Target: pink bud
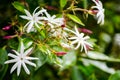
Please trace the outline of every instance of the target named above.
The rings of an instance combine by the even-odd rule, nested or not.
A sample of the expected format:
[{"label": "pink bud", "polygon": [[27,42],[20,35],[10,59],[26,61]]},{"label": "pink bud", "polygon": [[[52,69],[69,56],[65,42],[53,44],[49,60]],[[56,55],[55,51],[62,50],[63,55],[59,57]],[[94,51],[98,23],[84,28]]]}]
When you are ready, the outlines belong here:
[{"label": "pink bud", "polygon": [[88,51],[89,50],[93,50],[93,48],[88,45],[85,45]]},{"label": "pink bud", "polygon": [[68,53],[64,52],[56,52],[55,54],[58,56],[62,56]]},{"label": "pink bud", "polygon": [[98,10],[89,10],[88,13],[94,15],[96,15],[98,12]]},{"label": "pink bud", "polygon": [[4,27],[1,29],[6,31],[10,29],[12,27],[9,25]]},{"label": "pink bud", "polygon": [[78,28],[78,30],[84,33],[88,34],[92,34],[93,32],[92,31],[85,28]]},{"label": "pink bud", "polygon": [[45,6],[45,8],[47,8],[49,10],[56,10],[58,9],[52,6]]},{"label": "pink bud", "polygon": [[13,36],[4,36],[3,39],[9,39],[13,38]]},{"label": "pink bud", "polygon": [[99,3],[99,0],[96,0],[97,3]]}]

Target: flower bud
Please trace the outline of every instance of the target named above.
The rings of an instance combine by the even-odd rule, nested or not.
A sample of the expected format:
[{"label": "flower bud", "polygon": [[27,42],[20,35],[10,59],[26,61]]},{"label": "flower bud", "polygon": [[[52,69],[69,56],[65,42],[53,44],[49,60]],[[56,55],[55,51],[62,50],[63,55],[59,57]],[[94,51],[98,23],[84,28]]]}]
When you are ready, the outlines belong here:
[{"label": "flower bud", "polygon": [[58,56],[62,56],[68,53],[64,52],[56,52],[55,54]]},{"label": "flower bud", "polygon": [[78,28],[78,30],[84,33],[88,34],[92,34],[93,32],[92,31],[85,28]]},{"label": "flower bud", "polygon": [[9,39],[13,38],[13,36],[4,36],[3,39]]},{"label": "flower bud", "polygon": [[98,10],[89,10],[88,13],[92,15],[96,15],[98,12]]},{"label": "flower bud", "polygon": [[10,29],[12,27],[9,25],[4,27],[3,26],[2,30],[6,31]]}]

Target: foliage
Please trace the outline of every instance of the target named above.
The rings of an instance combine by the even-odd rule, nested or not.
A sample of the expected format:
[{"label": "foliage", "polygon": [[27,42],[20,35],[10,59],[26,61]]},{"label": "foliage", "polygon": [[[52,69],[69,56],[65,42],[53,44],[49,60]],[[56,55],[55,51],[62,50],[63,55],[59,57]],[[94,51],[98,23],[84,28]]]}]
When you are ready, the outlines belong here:
[{"label": "foliage", "polygon": [[[27,80],[66,80],[120,80],[120,70],[119,66],[120,60],[120,19],[120,1],[118,0],[114,1],[108,0],[107,1],[103,0],[16,0],[10,1],[5,0],[0,2],[0,59],[0,80],[22,80],[20,79]],[[22,66],[21,65],[20,75],[17,75],[18,69],[14,70],[11,74],[11,69],[15,61],[11,62],[13,64],[6,64],[15,57],[19,61],[23,61],[24,57],[19,60],[13,55],[16,53],[23,54],[27,54],[24,58],[31,57],[37,60],[31,61],[34,59],[25,59],[33,63],[24,62],[31,73],[26,75],[27,71],[23,63],[21,62]],[[17,57],[21,57],[19,56],[16,54]],[[23,42],[23,48],[22,45]]]}]

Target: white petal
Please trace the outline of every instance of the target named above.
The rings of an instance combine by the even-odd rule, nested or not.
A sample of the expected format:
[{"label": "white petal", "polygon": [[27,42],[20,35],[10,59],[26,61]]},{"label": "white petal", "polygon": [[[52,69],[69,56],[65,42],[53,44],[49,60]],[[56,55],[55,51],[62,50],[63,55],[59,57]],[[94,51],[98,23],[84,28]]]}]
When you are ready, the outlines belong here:
[{"label": "white petal", "polygon": [[28,17],[32,18],[32,16],[29,11],[25,9],[25,12]]},{"label": "white petal", "polygon": [[19,55],[19,54],[16,50],[11,50],[15,53],[17,54],[15,55]]},{"label": "white petal", "polygon": [[81,43],[82,42],[78,42],[77,46],[74,48],[77,49],[80,47]]},{"label": "white petal", "polygon": [[77,39],[79,37],[69,37],[71,38],[67,38],[70,39]]},{"label": "white petal", "polygon": [[82,53],[83,49],[84,43],[81,43],[81,50],[80,50]]},{"label": "white petal", "polygon": [[27,16],[19,16],[24,19],[31,20],[31,18]]},{"label": "white petal", "polygon": [[6,61],[5,60],[5,64],[13,63],[18,61],[18,59],[14,59]]},{"label": "white petal", "polygon": [[19,61],[17,67],[18,65],[17,70],[17,75],[19,76],[21,69],[21,61]]},{"label": "white petal", "polygon": [[24,52],[24,48],[23,41],[21,41],[20,50],[20,54],[23,54]]},{"label": "white petal", "polygon": [[75,27],[76,35],[79,35],[79,32],[76,26]]},{"label": "white petal", "polygon": [[[33,15],[34,17],[35,13],[39,7],[38,7],[34,10]],[[39,14],[38,13],[38,15],[39,15]]]},{"label": "white petal", "polygon": [[10,71],[11,74],[18,66],[18,63],[20,62],[16,62],[12,67]]},{"label": "white petal", "polygon": [[72,45],[78,42],[78,40],[75,40],[71,42]]},{"label": "white petal", "polygon": [[31,30],[34,24],[34,23],[35,22],[31,21],[27,28],[27,32],[28,34]]},{"label": "white petal", "polygon": [[32,66],[36,67],[36,63],[35,65],[34,63],[27,60],[23,61],[27,64],[28,64]]},{"label": "white petal", "polygon": [[35,25],[38,29],[40,27],[35,21]]},{"label": "white petal", "polygon": [[29,74],[30,74],[30,72],[25,63],[23,61],[22,63],[23,67],[26,73]]},{"label": "white petal", "polygon": [[85,40],[89,39],[90,37],[89,36],[85,36],[84,39]]},{"label": "white petal", "polygon": [[30,53],[31,50],[32,52],[33,47],[29,48],[28,50],[26,50],[24,54],[26,55]]},{"label": "white petal", "polygon": [[28,25],[32,22],[30,21],[27,23],[26,24],[23,29],[24,30],[27,26],[28,28]]},{"label": "white petal", "polygon": [[26,57],[27,60],[38,60],[40,58],[32,57]]},{"label": "white petal", "polygon": [[87,50],[86,45],[83,45],[85,53],[87,53]]},{"label": "white petal", "polygon": [[8,56],[14,58],[18,57],[17,56],[13,54],[9,53]]}]

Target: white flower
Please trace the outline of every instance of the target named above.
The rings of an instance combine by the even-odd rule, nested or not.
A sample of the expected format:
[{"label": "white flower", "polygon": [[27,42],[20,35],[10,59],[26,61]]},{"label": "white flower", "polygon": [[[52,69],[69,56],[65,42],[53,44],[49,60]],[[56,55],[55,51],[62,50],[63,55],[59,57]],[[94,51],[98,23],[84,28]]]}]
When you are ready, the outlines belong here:
[{"label": "white flower", "polygon": [[56,15],[51,16],[47,11],[43,12],[45,13],[46,17],[43,19],[47,21],[49,26],[52,28],[54,28],[56,26],[60,26],[64,24],[64,18],[56,18]]},{"label": "white flower", "polygon": [[103,6],[101,1],[97,0],[92,0],[96,5],[97,6],[92,6],[92,9],[97,9],[98,11],[95,17],[98,19],[97,23],[103,25],[104,23],[104,11]]},{"label": "white flower", "polygon": [[34,30],[34,26],[38,27],[39,29],[39,24],[43,24],[42,25],[44,24],[39,20],[43,20],[44,17],[38,16],[47,10],[43,9],[39,11],[37,12],[35,11],[37,11],[39,7],[37,7],[32,14],[32,16],[29,11],[25,9],[26,16],[22,15],[20,17],[24,19],[27,19],[28,21],[26,25],[23,27],[26,28],[27,26],[26,32],[27,30],[27,34],[28,33]]},{"label": "white flower", "polygon": [[11,69],[10,73],[12,73],[17,67],[17,75],[19,76],[21,69],[21,67],[23,67],[26,73],[29,74],[30,74],[30,72],[26,65],[26,64],[36,67],[36,64],[30,61],[31,60],[37,60],[38,58],[33,57],[29,57],[29,53],[31,52],[32,48],[30,48],[24,52],[24,46],[22,42],[21,41],[20,53],[15,50],[12,51],[16,54],[9,53],[8,56],[14,59],[8,60],[4,63],[6,64],[13,63],[15,63]]},{"label": "white flower", "polygon": [[55,30],[55,28],[51,29],[51,34],[52,32],[51,36],[56,37],[61,37],[59,38],[67,37],[68,34],[63,30],[65,29],[61,27],[57,27]]},{"label": "white flower", "polygon": [[76,35],[67,39],[72,40],[71,43],[71,45],[77,44],[77,46],[73,49],[79,49],[77,48],[81,47],[81,51],[83,51],[83,48],[86,54],[87,52],[87,46],[92,47],[92,46],[89,42],[85,41],[87,40],[91,37],[87,36],[84,36],[84,33],[79,33],[79,32],[76,26],[75,27],[75,32],[66,28],[66,30],[71,32]]}]

